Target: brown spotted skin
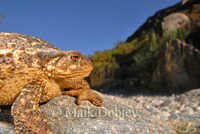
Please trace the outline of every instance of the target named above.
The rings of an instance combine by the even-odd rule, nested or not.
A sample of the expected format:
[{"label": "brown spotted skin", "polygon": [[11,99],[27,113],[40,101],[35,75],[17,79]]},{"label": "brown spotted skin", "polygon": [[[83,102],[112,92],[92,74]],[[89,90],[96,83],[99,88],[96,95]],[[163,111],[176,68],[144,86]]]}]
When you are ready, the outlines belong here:
[{"label": "brown spotted skin", "polygon": [[[91,89],[88,83],[83,78],[88,77],[93,68],[91,61],[83,54],[76,51],[63,51],[59,49],[54,47],[49,43],[43,40],[34,37],[21,34],[13,33],[6,33],[0,32],[0,105],[12,105],[12,116],[14,117],[14,121],[16,133],[33,134],[41,133],[48,134],[52,133],[48,122],[44,115],[39,107],[39,103],[45,102],[53,98],[62,94],[65,94],[78,97],[78,105],[80,105],[83,100],[88,100],[94,103],[98,106],[102,106],[102,99],[95,93]],[[64,92],[64,89],[69,89],[69,90]]]}]

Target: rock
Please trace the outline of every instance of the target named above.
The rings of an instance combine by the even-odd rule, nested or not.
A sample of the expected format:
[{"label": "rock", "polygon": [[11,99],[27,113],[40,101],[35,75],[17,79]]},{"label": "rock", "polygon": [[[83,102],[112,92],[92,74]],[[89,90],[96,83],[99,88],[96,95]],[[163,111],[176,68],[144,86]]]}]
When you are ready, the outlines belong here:
[{"label": "rock", "polygon": [[156,127],[151,129],[154,133],[161,128],[165,130],[165,133],[168,133],[170,129],[167,126],[158,124],[151,120],[151,116],[146,115],[139,109],[132,109],[113,100],[108,98],[103,97],[104,99],[104,103],[102,108],[97,107],[85,100],[81,106],[77,106],[74,102],[75,102],[75,98],[67,96],[60,96],[50,101],[46,104],[42,106],[42,110],[44,111],[50,122],[52,128],[55,133],[82,133],[80,132],[90,133],[138,133],[137,131],[139,128],[140,132],[148,133],[145,127],[151,126],[152,124]]},{"label": "rock", "polygon": [[[104,95],[99,93],[102,97],[104,101],[103,103],[103,107],[97,107],[87,101],[83,101],[81,106],[76,105],[76,98],[63,95],[59,96],[40,106],[45,115],[48,119],[52,129],[55,134],[59,134],[68,133],[70,134],[75,133],[86,133],[90,134],[95,133],[126,133],[128,134],[135,133],[161,133],[167,134],[174,130],[169,126],[169,125],[158,118],[154,118],[159,116],[159,110],[151,106],[149,107],[152,113],[147,112],[141,107],[136,108],[135,106],[129,107],[127,106],[125,101],[130,101],[129,99],[125,98],[108,95]],[[2,130],[0,132],[10,130],[13,132],[13,126],[4,125]],[[9,112],[3,112],[5,108],[4,107],[0,113],[0,120],[4,113],[11,113]],[[141,100],[141,98],[145,100],[145,98],[138,96]],[[135,101],[132,97],[131,100]],[[0,129],[2,128],[0,123]]]},{"label": "rock", "polygon": [[[167,43],[165,48],[163,48],[163,51],[159,57],[158,61],[157,66],[152,76],[152,81],[150,85],[151,88],[154,89],[167,90],[169,91],[167,92],[183,91],[195,88],[200,87],[200,70],[199,72],[200,64],[200,51],[195,49],[194,47],[178,39],[177,39]],[[180,100],[182,98],[178,97],[180,98],[175,98]],[[184,101],[186,100],[181,100]]]},{"label": "rock", "polygon": [[177,30],[177,29],[185,26],[189,24],[190,22],[190,20],[188,16],[182,13],[173,13],[165,17],[164,18],[161,24],[162,26],[162,30],[168,32]]},{"label": "rock", "polygon": [[168,117],[170,117],[170,114],[168,112],[164,111],[162,113],[164,117],[164,121],[168,120]]},{"label": "rock", "polygon": [[8,123],[2,122],[0,122],[0,134],[15,134],[14,126]]},{"label": "rock", "polygon": [[197,107],[199,105],[197,103],[193,102],[192,101],[189,105],[189,107],[193,108],[193,109]]},{"label": "rock", "polygon": [[191,0],[182,0],[181,4],[183,5],[189,1]]},{"label": "rock", "polygon": [[179,107],[180,105],[181,104],[176,101],[172,100],[170,104],[171,106],[175,107]]},{"label": "rock", "polygon": [[171,116],[173,114],[177,114],[181,112],[177,110],[174,110],[170,112]]},{"label": "rock", "polygon": [[189,105],[190,101],[188,97],[184,94],[180,96],[177,100],[178,102],[185,105]]},{"label": "rock", "polygon": [[165,106],[166,107],[160,107],[162,108],[162,112],[163,111],[169,112],[169,110],[170,112],[169,107]]},{"label": "rock", "polygon": [[164,100],[158,100],[158,105],[162,105],[164,102]]},{"label": "rock", "polygon": [[182,104],[179,108],[180,111],[183,111],[185,108],[185,104]]},{"label": "rock", "polygon": [[181,118],[179,114],[173,114],[168,118],[176,122],[177,120],[178,122]]},{"label": "rock", "polygon": [[189,107],[187,107],[181,112],[188,115],[193,115],[194,113],[193,109]]},{"label": "rock", "polygon": [[164,101],[160,106],[162,107],[169,106],[171,102],[168,100]]},{"label": "rock", "polygon": [[200,113],[200,106],[197,106],[195,109],[195,111],[199,111]]},{"label": "rock", "polygon": [[156,115],[160,113],[160,111],[156,108],[148,105],[147,107],[146,107],[148,111],[152,113],[154,115]]}]

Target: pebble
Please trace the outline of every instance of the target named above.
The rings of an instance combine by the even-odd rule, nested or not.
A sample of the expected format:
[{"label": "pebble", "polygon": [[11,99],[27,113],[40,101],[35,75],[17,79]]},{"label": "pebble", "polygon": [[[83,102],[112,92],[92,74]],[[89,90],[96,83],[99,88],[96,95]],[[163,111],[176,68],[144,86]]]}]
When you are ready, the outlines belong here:
[{"label": "pebble", "polygon": [[177,114],[181,112],[177,110],[176,110],[172,111],[171,110],[170,114]]},{"label": "pebble", "polygon": [[188,115],[190,115],[194,114],[194,112],[192,108],[188,107],[186,107],[182,112]]},{"label": "pebble", "polygon": [[182,104],[179,109],[181,111],[183,111],[185,108],[185,104]]},{"label": "pebble", "polygon": [[199,111],[200,113],[200,106],[197,106],[195,109],[195,111]]},{"label": "pebble", "polygon": [[169,117],[170,115],[168,112],[164,111],[162,113],[165,117]]},{"label": "pebble", "polygon": [[192,102],[188,105],[192,108],[196,108],[198,105],[197,103],[193,102]]},{"label": "pebble", "polygon": [[180,120],[180,116],[177,114],[174,114],[170,115],[169,119],[173,119],[175,121]]}]

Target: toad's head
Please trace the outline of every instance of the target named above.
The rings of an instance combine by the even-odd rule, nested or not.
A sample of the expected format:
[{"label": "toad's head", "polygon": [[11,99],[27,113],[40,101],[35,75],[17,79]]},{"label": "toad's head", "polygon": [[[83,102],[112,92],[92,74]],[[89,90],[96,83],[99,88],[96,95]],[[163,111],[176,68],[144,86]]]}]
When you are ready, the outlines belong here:
[{"label": "toad's head", "polygon": [[88,77],[91,72],[93,68],[93,64],[92,63],[85,55],[80,53],[77,51],[65,51],[63,55],[63,56],[60,57],[55,65],[54,70],[54,74],[58,76],[62,76],[65,77],[70,78],[78,76],[84,77]]}]

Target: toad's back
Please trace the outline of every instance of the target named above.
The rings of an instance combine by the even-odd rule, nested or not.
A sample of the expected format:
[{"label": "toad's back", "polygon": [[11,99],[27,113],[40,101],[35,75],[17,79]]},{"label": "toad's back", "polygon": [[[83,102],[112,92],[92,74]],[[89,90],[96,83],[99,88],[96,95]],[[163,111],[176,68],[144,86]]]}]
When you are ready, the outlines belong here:
[{"label": "toad's back", "polygon": [[54,51],[59,50],[51,45],[51,44],[41,39],[26,35],[15,33],[6,33],[0,32],[0,71],[4,70],[3,71],[5,72],[6,70],[13,71],[20,66],[24,65],[25,66],[24,64],[28,64],[30,67],[30,64],[34,61],[30,59],[36,58],[36,54],[39,52],[44,51]]},{"label": "toad's back", "polygon": [[43,52],[47,52],[51,51],[57,53],[55,52],[62,51],[57,48],[54,47],[49,43],[41,39],[26,35],[15,33],[6,33],[0,32],[0,105],[5,105],[12,104],[12,103],[19,93],[20,91],[17,90],[21,89],[29,80],[34,78],[36,74],[33,72],[41,73],[40,71],[42,67],[42,62],[40,56],[37,55],[42,54],[46,54]]}]

